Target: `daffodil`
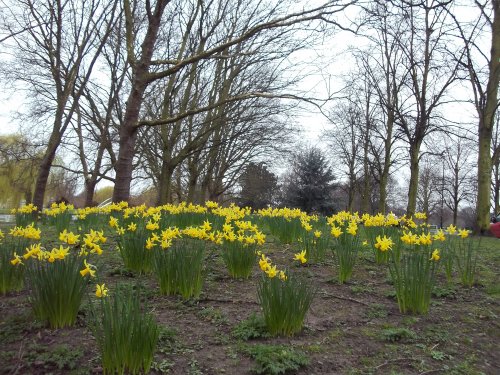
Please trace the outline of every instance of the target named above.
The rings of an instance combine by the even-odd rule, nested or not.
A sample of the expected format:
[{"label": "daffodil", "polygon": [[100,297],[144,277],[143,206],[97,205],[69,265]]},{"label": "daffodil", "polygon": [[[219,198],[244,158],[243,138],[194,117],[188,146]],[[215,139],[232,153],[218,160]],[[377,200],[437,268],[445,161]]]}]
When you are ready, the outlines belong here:
[{"label": "daffodil", "polygon": [[15,266],[19,264],[23,264],[20,256],[15,252],[14,253],[14,259],[10,260],[11,264]]},{"label": "daffodil", "polygon": [[84,269],[80,271],[81,276],[84,277],[88,274],[92,277],[94,277],[96,272],[96,271],[92,269],[94,266],[86,262],[88,261],[84,260]]},{"label": "daffodil", "polygon": [[131,223],[127,226],[127,230],[133,232],[137,230],[137,224],[132,222],[133,223]]},{"label": "daffodil", "polygon": [[270,259],[268,258],[263,254],[262,253],[261,258],[259,261],[259,266],[261,269],[261,270],[265,272],[269,267],[270,269]]},{"label": "daffodil", "polygon": [[278,273],[278,272],[275,265],[273,266],[269,266],[267,270],[265,271],[269,278],[274,278]]},{"label": "daffodil", "polygon": [[459,236],[463,239],[468,237],[469,235],[469,231],[466,229],[461,229],[458,233]]},{"label": "daffodil", "polygon": [[383,252],[384,252],[392,248],[393,244],[394,244],[391,238],[389,236],[389,238],[384,235],[383,239],[379,236],[376,237],[376,242],[374,246],[379,250]]},{"label": "daffodil", "polygon": [[98,283],[96,286],[96,291],[95,293],[96,297],[101,298],[106,297],[108,293],[108,289],[106,288],[104,283],[100,285]]},{"label": "daffodil", "polygon": [[422,234],[420,235],[418,240],[420,245],[430,245],[432,242],[430,233],[426,233],[428,234]]},{"label": "daffodil", "polygon": [[159,228],[159,226],[158,222],[156,222],[149,220],[146,226],[146,229],[151,231],[160,229]]},{"label": "daffodil", "polygon": [[333,225],[331,229],[331,234],[336,238],[337,238],[342,234],[342,230],[338,227],[334,225]]},{"label": "daffodil", "polygon": [[456,233],[457,231],[457,227],[452,224],[451,224],[447,227],[446,232],[451,235],[452,235]]},{"label": "daffodil", "polygon": [[444,233],[445,232],[441,229],[440,229],[434,234],[433,239],[436,241],[445,241],[446,239]]},{"label": "daffodil", "polygon": [[303,264],[307,262],[306,255],[306,250],[303,250],[302,252],[294,254],[294,260],[300,261],[302,265]]},{"label": "daffodil", "polygon": [[438,261],[440,259],[439,250],[437,249],[435,249],[432,254],[430,260]]},{"label": "daffodil", "polygon": [[112,216],[111,216],[109,220],[109,226],[112,228],[117,228],[118,226],[118,219]]}]

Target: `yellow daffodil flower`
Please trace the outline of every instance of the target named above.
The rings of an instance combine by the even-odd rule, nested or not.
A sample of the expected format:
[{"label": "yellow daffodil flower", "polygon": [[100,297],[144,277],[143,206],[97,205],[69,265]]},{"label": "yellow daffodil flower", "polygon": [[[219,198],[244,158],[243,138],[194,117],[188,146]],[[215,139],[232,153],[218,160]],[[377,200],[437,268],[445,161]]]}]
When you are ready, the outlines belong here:
[{"label": "yellow daffodil flower", "polygon": [[112,216],[111,215],[109,222],[109,226],[112,228],[117,228],[118,226],[118,219]]},{"label": "yellow daffodil flower", "polygon": [[451,235],[452,235],[456,233],[457,232],[457,228],[452,224],[451,224],[447,227],[446,232]]},{"label": "yellow daffodil flower", "polygon": [[469,231],[466,229],[461,229],[458,233],[459,236],[463,239],[467,238],[469,235]]},{"label": "yellow daffodil flower", "polygon": [[379,250],[383,252],[384,252],[392,248],[393,244],[394,244],[391,238],[390,237],[388,238],[384,235],[383,239],[379,236],[376,237],[376,242],[374,246]]},{"label": "yellow daffodil flower", "polygon": [[274,278],[278,273],[276,266],[269,266],[267,270],[265,271],[269,278]]},{"label": "yellow daffodil flower", "polygon": [[303,264],[307,262],[306,255],[306,250],[303,250],[302,252],[294,254],[294,260],[300,261],[302,265]]},{"label": "yellow daffodil flower", "polygon": [[432,254],[430,260],[438,261],[440,259],[439,250],[437,249],[435,249]]},{"label": "yellow daffodil flower", "polygon": [[418,240],[420,245],[430,245],[432,242],[430,233],[426,233],[428,234],[422,234],[420,235]]},{"label": "yellow daffodil flower", "polygon": [[18,265],[19,264],[23,264],[20,256],[15,252],[14,253],[14,259],[13,259],[9,262],[14,266]]},{"label": "yellow daffodil flower", "polygon": [[96,286],[96,291],[95,293],[96,297],[101,298],[106,297],[108,293],[108,289],[106,288],[104,283],[100,285],[98,283]]},{"label": "yellow daffodil flower", "polygon": [[445,232],[441,229],[440,229],[434,234],[433,239],[436,241],[445,241],[446,239],[444,233]]},{"label": "yellow daffodil flower", "polygon": [[337,238],[343,233],[341,229],[338,227],[334,225],[333,225],[331,229],[331,235],[335,237],[336,238]]},{"label": "yellow daffodil flower", "polygon": [[94,266],[86,262],[88,261],[84,260],[84,269],[80,271],[81,276],[84,277],[88,274],[92,277],[94,277],[96,272],[96,271],[91,268],[91,267],[95,267]]}]

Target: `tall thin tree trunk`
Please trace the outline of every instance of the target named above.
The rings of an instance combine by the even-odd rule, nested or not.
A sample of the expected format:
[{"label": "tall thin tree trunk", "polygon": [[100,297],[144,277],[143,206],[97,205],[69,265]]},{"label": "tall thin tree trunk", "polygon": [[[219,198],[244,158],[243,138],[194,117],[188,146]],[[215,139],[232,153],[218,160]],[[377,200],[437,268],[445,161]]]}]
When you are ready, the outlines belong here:
[{"label": "tall thin tree trunk", "polygon": [[415,144],[410,146],[410,175],[408,195],[407,215],[410,216],[414,214],[416,210],[416,206],[418,190],[419,168],[419,156],[420,144]]}]

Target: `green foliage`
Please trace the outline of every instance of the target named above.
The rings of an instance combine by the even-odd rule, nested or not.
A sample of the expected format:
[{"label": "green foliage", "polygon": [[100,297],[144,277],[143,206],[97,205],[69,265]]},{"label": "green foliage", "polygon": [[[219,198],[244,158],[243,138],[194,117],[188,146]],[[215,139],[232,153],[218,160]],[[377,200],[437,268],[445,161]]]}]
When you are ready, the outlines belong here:
[{"label": "green foliage", "polygon": [[[134,272],[141,273],[149,273],[151,270],[153,258],[153,251],[145,248],[147,239],[149,238],[150,233],[146,228],[145,218],[136,218],[136,220],[127,222],[124,225],[124,232],[118,237],[117,244],[122,258],[126,267]],[[128,225],[136,225],[136,229],[133,231],[128,229]]]},{"label": "green foliage", "polygon": [[55,368],[61,371],[75,370],[78,366],[78,362],[83,355],[83,352],[80,348],[70,347],[66,345],[58,345],[48,348],[41,345],[31,345],[27,348],[25,357],[23,358],[26,364],[30,366],[36,363],[36,367],[43,368],[48,373]]},{"label": "green foliage", "polygon": [[251,245],[243,243],[237,240],[233,241],[224,241],[221,247],[222,257],[231,277],[236,278],[246,278],[250,277],[253,268],[256,262],[256,244]]},{"label": "green foliage", "polygon": [[271,278],[264,276],[260,280],[258,286],[258,297],[263,313],[267,328],[272,335],[283,335],[290,336],[301,331],[305,316],[310,307],[315,293],[315,289],[303,280],[290,275],[285,281],[277,277]]},{"label": "green foliage", "polygon": [[160,288],[160,293],[167,295],[180,294],[185,300],[192,297],[198,298],[201,292],[203,281],[203,265],[205,244],[204,240],[188,239],[175,240],[171,247],[165,250],[159,249],[154,249],[154,272],[159,282]]},{"label": "green foliage", "polygon": [[227,324],[227,318],[221,310],[217,308],[210,306],[211,307],[204,308],[200,311],[200,315],[203,319],[208,321],[218,326],[225,324]]},{"label": "green foliage", "polygon": [[357,259],[360,246],[360,235],[353,235],[347,232],[347,228],[344,227],[339,237],[335,238],[333,247],[332,248],[332,252],[336,260],[338,268],[338,280],[340,284],[342,284],[350,279]]},{"label": "green foliage", "polygon": [[82,258],[74,254],[70,254],[63,259],[52,262],[31,259],[26,265],[26,278],[30,291],[30,301],[32,305],[35,316],[43,321],[48,321],[51,328],[60,328],[74,325],[76,318],[86,287],[87,279],[80,274],[83,264]]},{"label": "green foliage", "polygon": [[404,247],[395,252],[391,251],[391,260],[389,263],[390,274],[395,288],[399,308],[402,313],[411,313],[424,314],[428,313],[431,296],[431,292],[434,286],[436,269],[439,265],[438,261],[432,260],[432,247],[425,245],[414,245],[409,248]]},{"label": "green foliage", "polygon": [[21,135],[10,135],[0,136],[0,203],[12,207],[18,207],[23,199],[27,202],[31,200],[36,178],[41,160],[41,156],[30,142]]},{"label": "green foliage", "polygon": [[290,244],[298,240],[301,236],[303,232],[302,226],[299,218],[287,218],[280,216],[266,216],[263,220],[268,227],[272,235],[278,238],[281,243],[286,244]]},{"label": "green foliage", "polygon": [[302,242],[301,243],[302,248],[306,250],[307,257],[308,261],[313,262],[320,262],[324,261],[327,251],[332,245],[332,238],[329,233],[329,228],[323,223],[318,224],[320,225],[316,225],[308,231],[303,229],[302,232],[302,237],[298,240]]},{"label": "green foliage", "polygon": [[446,287],[438,286],[434,286],[432,290],[432,296],[434,296],[439,298],[450,297],[455,296],[456,292],[456,289],[452,286],[444,286]]},{"label": "green foliage", "polygon": [[388,313],[388,312],[385,306],[381,304],[376,303],[370,305],[366,313],[366,317],[371,319],[376,318],[383,318],[387,317]]},{"label": "green foliage", "polygon": [[0,242],[0,295],[4,295],[9,292],[14,291],[20,291],[23,287],[23,281],[25,268],[22,264],[12,265],[10,260],[14,259],[14,252],[21,253],[24,249],[19,246],[15,246],[11,241],[6,241],[4,242]]},{"label": "green foliage", "polygon": [[480,246],[481,240],[476,240],[469,236],[469,237],[460,239],[457,243],[456,256],[456,260],[458,272],[459,273],[462,284],[467,287],[471,287],[476,283],[478,253]]},{"label": "green foliage", "polygon": [[96,339],[97,345],[101,354],[102,364],[104,374],[147,373],[151,367],[159,336],[160,330],[152,315],[141,311],[139,290],[134,291],[128,288],[121,290],[117,290],[114,295],[100,299],[99,310],[91,309],[90,320],[89,324]]},{"label": "green foliage", "polygon": [[380,332],[380,336],[382,340],[391,342],[402,341],[409,341],[413,340],[417,338],[417,336],[415,332],[407,328],[398,327],[396,328],[388,328],[384,329]]},{"label": "green foliage", "polygon": [[252,357],[256,362],[256,366],[251,370],[257,374],[267,374],[272,375],[285,374],[289,372],[295,371],[309,364],[309,360],[306,354],[289,346],[281,345],[267,345],[260,344],[256,345],[246,345],[242,347],[242,352]]},{"label": "green foliage", "polygon": [[254,312],[250,316],[248,319],[242,321],[233,329],[232,333],[235,338],[243,340],[246,340],[258,338],[264,338],[271,337],[267,329],[266,322],[262,316],[258,315]]}]

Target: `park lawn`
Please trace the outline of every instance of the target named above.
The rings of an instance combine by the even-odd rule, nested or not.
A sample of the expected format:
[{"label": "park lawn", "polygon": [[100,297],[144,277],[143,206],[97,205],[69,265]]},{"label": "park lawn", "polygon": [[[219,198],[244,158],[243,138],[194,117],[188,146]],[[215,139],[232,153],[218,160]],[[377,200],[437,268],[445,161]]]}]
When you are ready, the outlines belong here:
[{"label": "park lawn", "polygon": [[[145,305],[154,315],[162,330],[151,374],[228,374],[275,373],[296,367],[295,374],[420,374],[435,373],[458,374],[500,374],[500,358],[497,351],[500,346],[500,239],[482,237],[478,263],[479,275],[477,284],[471,288],[462,287],[456,274],[452,283],[447,283],[444,274],[440,274],[428,315],[403,315],[399,311],[389,279],[386,266],[375,264],[371,251],[361,252],[351,280],[344,284],[338,284],[336,270],[331,253],[323,263],[300,266],[293,262],[293,254],[301,249],[292,245],[283,245],[269,234],[263,250],[275,263],[299,273],[318,288],[302,332],[292,337],[267,337],[260,324],[256,285],[262,273],[256,264],[249,280],[235,280],[230,278],[215,247],[206,252],[205,281],[200,299],[184,301],[181,297],[159,295],[157,281],[150,275],[134,275],[125,268],[110,233],[107,248],[97,265],[100,276],[112,292],[117,285],[132,284],[142,287]],[[95,299],[93,286],[89,286],[88,298],[83,302],[76,327],[53,330],[36,321],[32,314],[27,291],[0,296],[0,374],[92,374],[101,372],[99,356],[95,341],[86,325],[89,302]],[[41,227],[45,235],[52,230]],[[4,232],[8,227],[2,223]]]}]

